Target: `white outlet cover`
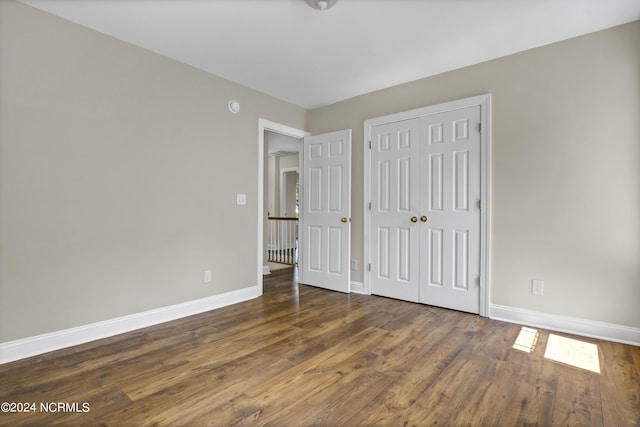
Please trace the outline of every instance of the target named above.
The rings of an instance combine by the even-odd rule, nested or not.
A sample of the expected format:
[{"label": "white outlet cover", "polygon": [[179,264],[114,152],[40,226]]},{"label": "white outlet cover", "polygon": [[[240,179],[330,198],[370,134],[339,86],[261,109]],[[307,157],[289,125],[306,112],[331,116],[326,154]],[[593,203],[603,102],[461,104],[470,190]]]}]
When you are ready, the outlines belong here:
[{"label": "white outlet cover", "polygon": [[246,205],[246,194],[242,194],[238,193],[236,196],[236,204],[239,205]]}]

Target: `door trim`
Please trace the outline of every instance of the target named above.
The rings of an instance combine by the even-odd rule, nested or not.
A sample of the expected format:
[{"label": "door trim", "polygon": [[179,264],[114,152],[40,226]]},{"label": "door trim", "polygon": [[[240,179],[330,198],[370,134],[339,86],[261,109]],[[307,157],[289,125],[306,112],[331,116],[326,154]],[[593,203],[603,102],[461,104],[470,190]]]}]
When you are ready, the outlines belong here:
[{"label": "door trim", "polygon": [[[258,118],[258,165],[257,218],[258,223],[257,236],[257,269],[256,284],[259,296],[263,294],[263,267],[264,241],[263,237],[264,227],[264,161],[265,146],[264,135],[265,131],[270,131],[301,139],[311,134],[309,132],[264,119]],[[302,165],[302,150],[299,151],[299,165]],[[300,196],[302,202],[302,190]],[[301,189],[303,183],[300,181]],[[301,242],[299,239],[299,247]]]},{"label": "door trim", "polygon": [[370,273],[367,267],[371,262],[371,255],[369,233],[371,218],[369,207],[371,196],[371,152],[369,148],[372,128],[379,125],[391,123],[469,107],[480,106],[481,139],[480,166],[481,170],[480,187],[481,206],[480,211],[480,316],[489,317],[491,282],[490,268],[491,264],[491,234],[490,230],[491,220],[491,196],[490,192],[491,162],[491,94],[482,95],[439,104],[370,119],[364,121],[364,156],[364,204],[363,208],[364,216],[364,294],[371,294],[371,288]]}]

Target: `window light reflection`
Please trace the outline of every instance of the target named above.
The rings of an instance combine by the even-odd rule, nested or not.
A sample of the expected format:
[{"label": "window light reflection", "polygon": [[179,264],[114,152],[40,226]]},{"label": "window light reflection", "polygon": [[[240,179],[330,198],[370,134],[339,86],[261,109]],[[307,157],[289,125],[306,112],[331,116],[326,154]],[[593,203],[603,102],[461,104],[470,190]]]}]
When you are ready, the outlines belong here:
[{"label": "window light reflection", "polygon": [[564,337],[553,334],[549,334],[546,350],[544,356],[545,358],[565,364],[598,373],[600,373],[600,368],[598,352],[598,347],[594,344]]},{"label": "window light reflection", "polygon": [[529,353],[531,353],[534,349],[538,338],[539,332],[535,329],[530,328],[526,327],[522,327],[512,347],[512,348]]}]

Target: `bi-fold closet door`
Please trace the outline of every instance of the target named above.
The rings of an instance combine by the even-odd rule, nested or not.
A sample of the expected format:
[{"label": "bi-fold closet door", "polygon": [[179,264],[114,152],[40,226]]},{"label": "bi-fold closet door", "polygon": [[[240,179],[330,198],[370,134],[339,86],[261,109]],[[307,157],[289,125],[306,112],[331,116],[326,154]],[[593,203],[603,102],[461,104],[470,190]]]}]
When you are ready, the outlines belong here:
[{"label": "bi-fold closet door", "polygon": [[371,260],[370,290],[373,294],[475,313],[480,311],[480,106],[474,106],[371,127],[371,220],[370,224]]}]

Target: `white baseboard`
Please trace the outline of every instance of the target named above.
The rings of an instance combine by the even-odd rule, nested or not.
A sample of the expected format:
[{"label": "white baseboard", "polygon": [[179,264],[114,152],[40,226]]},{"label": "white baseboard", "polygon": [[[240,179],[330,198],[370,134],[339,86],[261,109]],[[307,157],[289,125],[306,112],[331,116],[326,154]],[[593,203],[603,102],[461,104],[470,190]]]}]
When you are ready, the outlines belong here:
[{"label": "white baseboard", "polygon": [[85,343],[173,320],[256,298],[260,295],[257,287],[250,287],[235,291],[156,309],[99,322],[54,332],[3,343],[0,343],[0,364],[13,361],[68,347]]},{"label": "white baseboard", "polygon": [[530,310],[492,304],[490,307],[490,318],[498,320],[562,332],[611,341],[640,346],[640,328],[636,328],[622,325],[565,316],[549,314]]},{"label": "white baseboard", "polygon": [[364,283],[360,282],[351,281],[350,286],[350,292],[361,294],[364,294]]}]

